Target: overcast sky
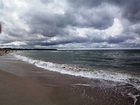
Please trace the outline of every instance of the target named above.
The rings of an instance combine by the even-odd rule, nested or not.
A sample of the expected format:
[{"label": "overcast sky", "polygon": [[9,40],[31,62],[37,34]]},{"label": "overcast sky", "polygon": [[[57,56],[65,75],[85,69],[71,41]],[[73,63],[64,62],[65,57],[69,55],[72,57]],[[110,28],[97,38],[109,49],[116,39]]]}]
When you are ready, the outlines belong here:
[{"label": "overcast sky", "polygon": [[2,25],[2,32],[0,35],[0,47],[16,47],[37,48],[64,48],[68,49],[79,48],[140,48],[140,0],[0,0],[0,21]]}]

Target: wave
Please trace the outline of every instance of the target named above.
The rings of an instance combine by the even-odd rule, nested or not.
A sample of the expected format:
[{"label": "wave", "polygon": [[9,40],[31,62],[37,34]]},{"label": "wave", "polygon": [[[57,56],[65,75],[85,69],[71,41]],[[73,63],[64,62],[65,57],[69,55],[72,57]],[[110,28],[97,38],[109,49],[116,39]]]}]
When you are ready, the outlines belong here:
[{"label": "wave", "polygon": [[[16,57],[19,61],[20,60],[27,62],[36,66],[40,68],[41,68],[51,71],[58,72],[64,74],[72,75],[77,76],[84,77],[92,79],[101,79],[110,81],[119,82],[127,83],[135,85],[137,89],[140,89],[139,85],[137,84],[138,78],[133,79],[135,78],[134,77],[128,74],[125,74],[113,72],[101,70],[95,70],[91,71],[86,68],[80,68],[72,66],[70,66],[66,64],[59,64],[50,62],[46,62],[41,60],[36,60],[28,57],[15,54],[13,54],[15,58]],[[132,83],[133,82],[135,83]]]}]

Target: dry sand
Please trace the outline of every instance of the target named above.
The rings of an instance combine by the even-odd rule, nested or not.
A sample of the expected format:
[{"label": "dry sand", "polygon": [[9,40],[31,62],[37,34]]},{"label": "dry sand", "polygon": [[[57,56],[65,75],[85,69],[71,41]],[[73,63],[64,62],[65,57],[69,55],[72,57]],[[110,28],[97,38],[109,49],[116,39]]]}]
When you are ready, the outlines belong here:
[{"label": "dry sand", "polygon": [[[127,88],[125,87],[112,87],[108,85],[112,83],[110,82],[98,80],[89,79],[85,78],[72,76],[68,75],[64,75],[59,73],[53,72],[39,68],[21,61],[15,60],[9,56],[1,56],[0,59],[0,105],[133,105],[134,101],[133,99],[129,97],[123,96],[121,92]],[[138,101],[135,105],[140,105]],[[88,86],[91,85],[92,83],[92,86]]]}]

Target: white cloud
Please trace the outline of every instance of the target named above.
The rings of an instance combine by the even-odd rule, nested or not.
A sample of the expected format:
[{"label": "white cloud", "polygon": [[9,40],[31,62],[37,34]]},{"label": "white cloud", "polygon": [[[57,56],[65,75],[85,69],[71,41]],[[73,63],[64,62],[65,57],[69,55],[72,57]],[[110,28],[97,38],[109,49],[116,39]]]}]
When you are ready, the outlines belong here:
[{"label": "white cloud", "polygon": [[[14,47],[18,46],[18,47],[22,46],[27,47],[25,46],[38,47],[66,47],[78,47],[85,48],[90,47],[88,48],[99,47],[116,47],[127,46],[133,45],[131,46],[139,45],[140,26],[140,22],[134,23],[124,16],[123,17],[123,12],[125,12],[124,8],[120,6],[105,1],[93,1],[89,4],[83,1],[83,2],[77,0],[72,2],[68,0],[0,0],[0,16],[1,14],[0,20],[2,24],[2,32],[0,36],[0,46],[9,46]],[[93,5],[94,3],[98,5]]]},{"label": "white cloud", "polygon": [[123,26],[121,22],[122,21],[118,21],[120,20],[116,18],[115,17],[113,25],[107,29],[102,31],[105,32],[107,34],[112,36],[119,35],[121,34],[123,30]]},{"label": "white cloud", "polygon": [[19,46],[26,45],[26,43],[24,42],[14,41],[14,42],[3,44],[7,46],[13,46],[11,45],[15,46]]}]

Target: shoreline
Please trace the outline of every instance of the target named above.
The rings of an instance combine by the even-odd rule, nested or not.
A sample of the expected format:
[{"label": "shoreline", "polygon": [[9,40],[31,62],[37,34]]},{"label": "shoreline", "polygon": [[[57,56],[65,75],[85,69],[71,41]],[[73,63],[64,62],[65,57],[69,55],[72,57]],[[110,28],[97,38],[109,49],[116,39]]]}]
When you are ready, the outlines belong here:
[{"label": "shoreline", "polygon": [[[26,105],[34,103],[33,105],[41,105],[48,104],[49,101],[49,105],[85,105],[114,105],[134,105],[134,99],[128,96],[123,96],[121,92],[122,92],[127,88],[129,88],[125,86],[115,87],[110,86],[111,83],[105,81],[90,79],[81,77],[77,77],[58,73],[46,70],[44,70],[28,63],[9,58],[8,56],[0,56],[0,65],[4,65],[0,67],[1,72],[3,72],[4,76],[0,76],[1,80],[8,80],[4,83],[8,83],[10,82],[15,89],[15,85],[19,90],[17,93],[16,89],[14,93],[18,95],[21,94],[21,97],[26,100],[32,100],[32,102],[30,102],[30,101],[25,104],[22,102],[20,102],[24,105]],[[28,99],[28,97],[24,94],[20,92],[26,91],[27,92],[27,94],[30,89],[34,89],[34,87],[38,87],[34,90],[37,92],[42,93],[45,93],[45,97],[44,94],[41,94],[41,96],[37,96],[39,95],[38,93],[34,94]],[[22,81],[25,81],[25,85],[23,85],[20,88],[21,84],[15,84],[13,78],[18,78],[16,77],[21,78],[17,80],[21,81],[18,83],[22,83]],[[5,84],[5,89],[4,91],[11,91],[9,92],[8,92],[7,96],[5,95],[6,100],[9,100],[12,102],[16,101],[14,100],[10,100],[11,99],[7,98],[8,94],[12,93],[12,92]],[[34,97],[41,97],[40,100],[42,101],[38,101],[34,99]],[[0,94],[0,101],[3,97],[2,94],[1,96]],[[136,104],[137,105],[139,104],[139,98]],[[14,75],[9,77],[8,75]],[[4,90],[2,88],[1,91],[3,91]],[[9,105],[11,104],[7,104],[5,105]],[[130,89],[127,90],[131,90],[131,87]],[[50,100],[48,101],[45,100]]]}]

